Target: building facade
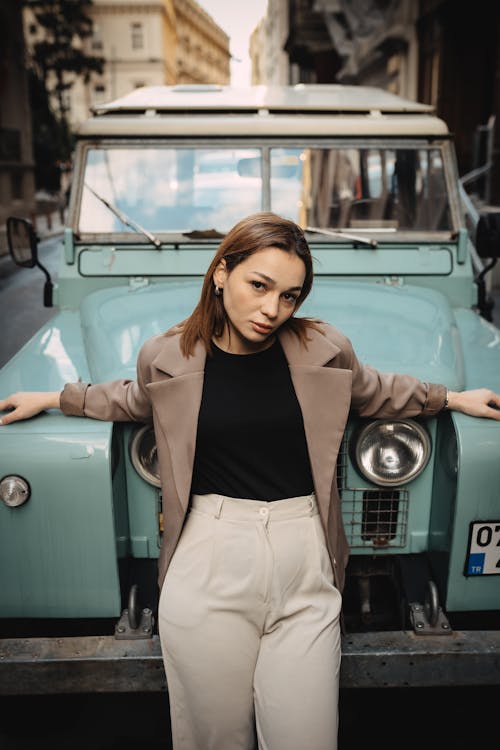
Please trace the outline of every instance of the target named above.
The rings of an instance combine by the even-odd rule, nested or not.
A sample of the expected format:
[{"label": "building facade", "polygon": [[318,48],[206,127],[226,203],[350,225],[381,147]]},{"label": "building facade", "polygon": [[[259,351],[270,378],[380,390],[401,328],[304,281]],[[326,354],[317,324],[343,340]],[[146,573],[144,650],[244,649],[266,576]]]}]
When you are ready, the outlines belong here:
[{"label": "building facade", "polygon": [[[288,72],[282,75],[280,83],[341,83],[379,87],[406,98],[432,104],[438,116],[445,120],[454,135],[459,173],[466,178],[466,190],[481,205],[500,206],[500,3],[478,0],[472,5],[451,0],[300,0],[272,0],[269,5],[286,5],[288,17],[288,35],[282,47],[288,58]],[[274,72],[268,61],[276,51],[267,49],[281,43],[270,31],[269,19],[265,18],[253,34],[251,55],[257,83],[272,83]],[[486,174],[471,181],[469,173],[485,165],[491,166]],[[495,270],[496,286],[500,285],[500,268]]]},{"label": "building facade", "polygon": [[[482,0],[476,0],[473,10],[470,5],[449,0],[279,0],[270,0],[268,13],[252,36],[252,57],[256,81],[263,84],[274,83],[279,66],[270,62],[280,45],[288,60],[288,71],[279,73],[280,83],[339,83],[377,86],[409,99],[432,104],[454,133],[460,174],[465,174],[491,159],[493,166],[486,195],[487,200],[500,204],[500,140],[492,130],[500,115],[500,4]],[[287,17],[288,35],[284,42],[273,33],[272,10],[280,5],[282,17]]]},{"label": "building facade", "polygon": [[25,55],[21,9],[17,0],[7,0],[0,6],[0,255],[7,252],[4,225],[9,215],[28,216],[35,210],[35,185],[31,121],[29,103],[27,74],[25,68]]},{"label": "building facade", "polygon": [[210,15],[193,0],[173,0],[175,19],[175,27],[177,38],[175,61],[176,71],[176,83],[193,84],[211,83],[225,85],[230,83],[230,64],[229,37],[213,20]]},{"label": "building facade", "polygon": [[267,11],[250,36],[249,50],[251,62],[251,82],[255,85],[263,84],[270,85],[288,84],[292,82],[296,73],[294,66],[290,65],[289,57],[285,47],[289,31],[289,5],[288,0],[268,0]]},{"label": "building facade", "polygon": [[[230,77],[229,37],[194,0],[93,0],[88,13],[93,22],[93,35],[82,43],[86,52],[105,59],[102,75],[94,74],[86,84],[80,77],[66,93],[68,118],[72,127],[76,127],[87,118],[93,106],[122,96],[137,87],[181,83],[211,83],[228,84]],[[25,32],[29,44],[34,42],[40,35],[30,11],[25,10]]]}]

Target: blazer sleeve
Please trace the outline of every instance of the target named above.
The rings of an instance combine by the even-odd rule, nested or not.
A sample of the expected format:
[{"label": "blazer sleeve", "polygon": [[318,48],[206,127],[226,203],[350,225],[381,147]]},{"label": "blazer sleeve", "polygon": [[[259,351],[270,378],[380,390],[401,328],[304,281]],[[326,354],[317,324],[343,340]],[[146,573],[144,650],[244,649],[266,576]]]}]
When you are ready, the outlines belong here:
[{"label": "blazer sleeve", "polygon": [[151,380],[151,363],[156,351],[154,340],[149,340],[141,347],[137,362],[137,380],[121,379],[93,385],[81,382],[66,384],[61,394],[60,407],[64,414],[70,416],[83,416],[104,421],[128,421],[148,423],[152,421],[152,409],[150,397],[146,386]]},{"label": "blazer sleeve", "polygon": [[349,341],[345,353],[349,361],[348,367],[352,372],[352,406],[362,417],[389,418],[423,416],[429,417],[435,415],[443,409],[446,395],[446,387],[440,384],[426,383],[411,375],[396,373],[383,373],[370,366],[364,364],[359,361]]}]

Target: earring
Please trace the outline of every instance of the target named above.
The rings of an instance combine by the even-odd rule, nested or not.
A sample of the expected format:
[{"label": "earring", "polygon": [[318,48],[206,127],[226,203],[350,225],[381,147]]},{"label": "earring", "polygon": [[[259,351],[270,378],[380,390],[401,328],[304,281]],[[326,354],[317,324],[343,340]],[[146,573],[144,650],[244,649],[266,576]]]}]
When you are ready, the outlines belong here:
[{"label": "earring", "polygon": [[222,291],[223,290],[216,285],[215,286],[214,292],[217,297],[221,296]]}]

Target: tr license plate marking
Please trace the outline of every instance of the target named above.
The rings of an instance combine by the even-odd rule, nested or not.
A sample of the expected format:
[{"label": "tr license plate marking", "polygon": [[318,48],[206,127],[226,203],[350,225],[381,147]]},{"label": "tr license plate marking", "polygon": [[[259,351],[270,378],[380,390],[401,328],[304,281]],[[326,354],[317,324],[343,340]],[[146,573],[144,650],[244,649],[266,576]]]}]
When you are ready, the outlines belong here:
[{"label": "tr license plate marking", "polygon": [[500,520],[496,521],[478,522],[471,523],[470,528],[469,547],[466,564],[465,575],[469,576],[488,575],[500,575]]}]

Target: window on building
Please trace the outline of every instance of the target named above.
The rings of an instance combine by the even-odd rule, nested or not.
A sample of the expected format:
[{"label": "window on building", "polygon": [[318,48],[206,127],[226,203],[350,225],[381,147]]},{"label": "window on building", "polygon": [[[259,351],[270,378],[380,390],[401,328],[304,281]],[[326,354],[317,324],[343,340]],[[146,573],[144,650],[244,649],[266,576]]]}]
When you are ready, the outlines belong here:
[{"label": "window on building", "polygon": [[97,24],[94,24],[92,34],[92,40],[91,44],[92,50],[98,51],[103,49],[103,45],[101,33],[100,28]]},{"label": "window on building", "polygon": [[11,196],[13,200],[21,200],[23,197],[23,176],[21,172],[16,171],[11,173]]},{"label": "window on building", "polygon": [[21,161],[21,130],[4,128],[0,128],[0,160],[11,161]]},{"label": "window on building", "polygon": [[71,95],[69,90],[64,90],[62,93],[62,101],[63,107],[65,112],[68,113],[71,111]]},{"label": "window on building", "polygon": [[142,23],[138,22],[131,23],[131,33],[132,49],[142,49],[144,46],[143,31],[143,27]]},{"label": "window on building", "polygon": [[106,97],[106,89],[105,84],[99,83],[94,86],[94,103],[101,103],[105,101]]}]

